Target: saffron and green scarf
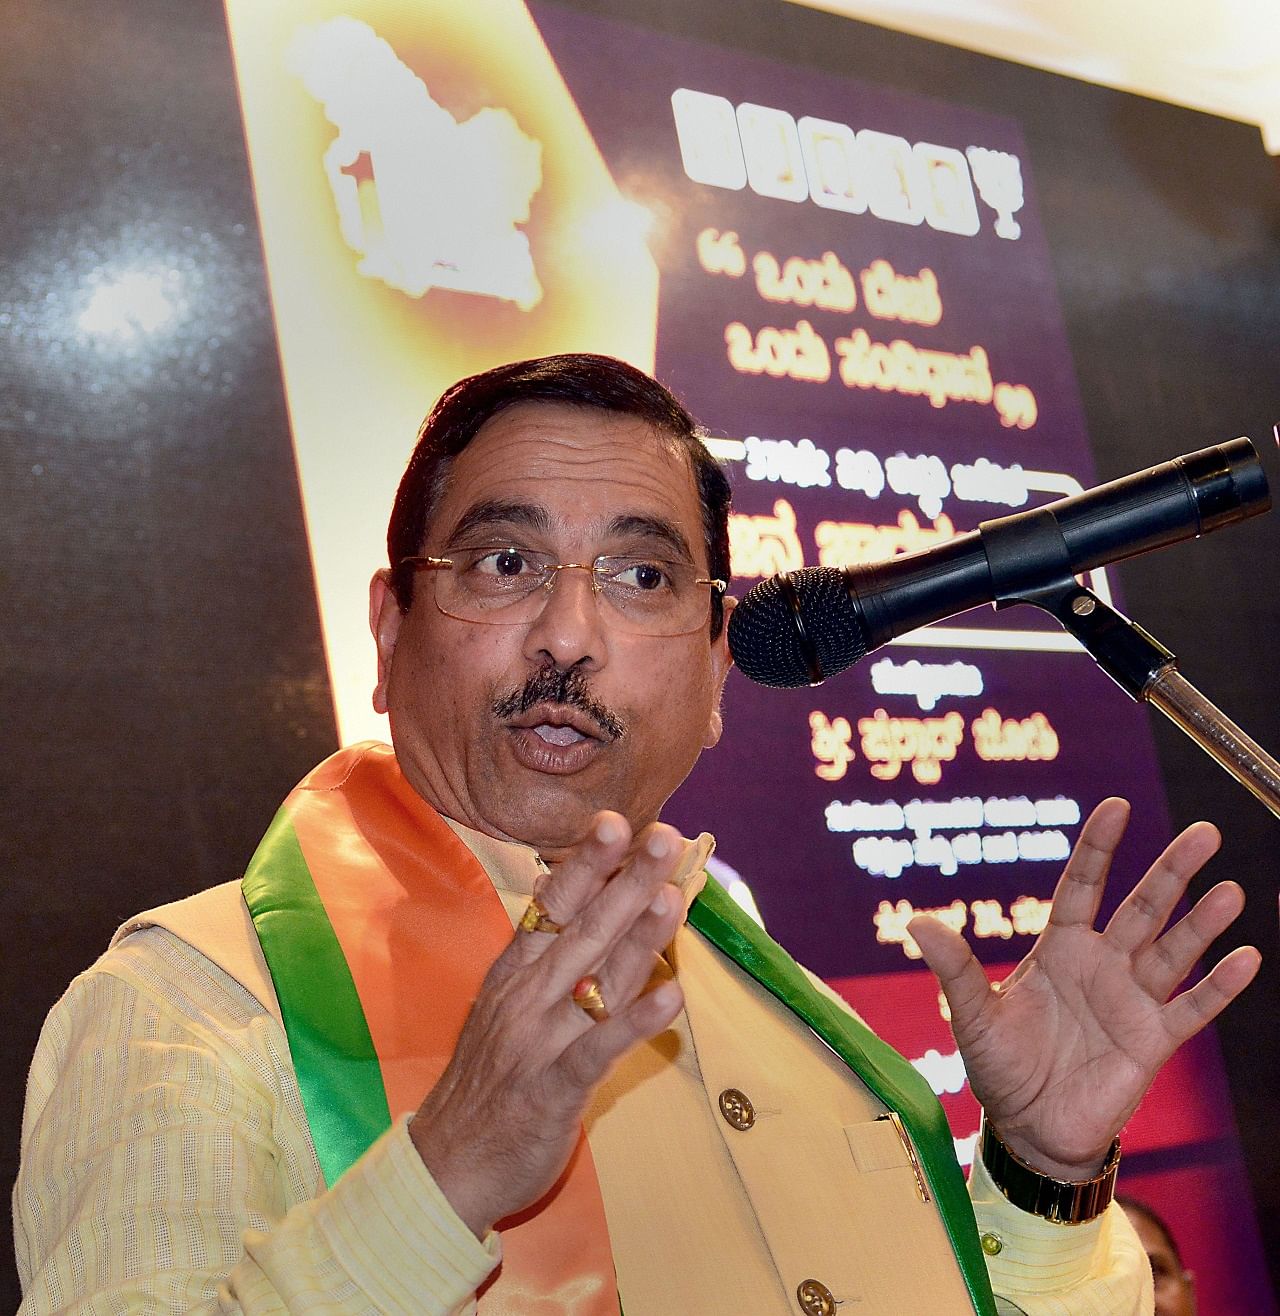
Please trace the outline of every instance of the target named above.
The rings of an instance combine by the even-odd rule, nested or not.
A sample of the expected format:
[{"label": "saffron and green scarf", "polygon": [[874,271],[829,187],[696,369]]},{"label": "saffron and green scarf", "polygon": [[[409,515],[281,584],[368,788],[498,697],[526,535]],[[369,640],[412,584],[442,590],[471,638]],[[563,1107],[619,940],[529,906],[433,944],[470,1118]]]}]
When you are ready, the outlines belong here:
[{"label": "saffron and green scarf", "polygon": [[[511,927],[500,898],[477,860],[443,820],[406,782],[389,747],[368,743],[344,749],[314,769],[287,798],[257,849],[242,887],[274,983],[319,1164],[329,1186],[391,1125],[392,1115],[414,1110],[442,1075],[488,967],[511,939]],[[689,924],[804,1021],[891,1110],[897,1111],[912,1139],[979,1316],[994,1316],[994,1303],[971,1207],[942,1109],[924,1079],[904,1058],[814,987],[799,967],[711,879],[690,909]],[[588,1145],[583,1134],[561,1179],[541,1201],[500,1225],[504,1262],[485,1292],[536,1297],[567,1285],[593,1296],[576,1309],[588,1316],[616,1316],[620,1313],[602,1197]]]}]

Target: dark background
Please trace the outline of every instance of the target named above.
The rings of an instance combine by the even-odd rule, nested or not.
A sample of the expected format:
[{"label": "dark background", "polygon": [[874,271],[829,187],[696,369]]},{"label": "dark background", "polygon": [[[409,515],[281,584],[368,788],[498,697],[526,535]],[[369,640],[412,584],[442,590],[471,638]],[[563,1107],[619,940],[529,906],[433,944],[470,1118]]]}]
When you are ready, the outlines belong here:
[{"label": "dark background", "polygon": [[[0,922],[9,930],[0,1039],[0,1181],[13,1182],[24,1073],[44,1012],[129,913],[238,875],[282,795],[336,740],[223,11],[213,0],[50,1],[7,8],[0,62],[0,545],[0,706],[6,752],[0,760]],[[699,5],[619,2],[570,6],[1014,117],[1026,137],[1100,479],[1241,433],[1266,442],[1280,410],[1280,186],[1255,129],[782,4],[758,0]],[[1120,568],[1128,609],[1182,658],[1184,671],[1265,745],[1280,746],[1273,685],[1280,612],[1273,594],[1280,517],[1274,516]],[[1237,876],[1251,893],[1241,932],[1267,955],[1261,979],[1218,1024],[1273,1276],[1280,1280],[1280,1144],[1270,1119],[1280,1077],[1275,821],[1175,731],[1155,727],[1175,824],[1210,817],[1228,836],[1210,877]],[[84,344],[74,331],[91,271],[158,253],[182,274],[188,307],[171,331],[110,349]],[[0,1305],[17,1307],[17,1281],[5,1264]]]}]

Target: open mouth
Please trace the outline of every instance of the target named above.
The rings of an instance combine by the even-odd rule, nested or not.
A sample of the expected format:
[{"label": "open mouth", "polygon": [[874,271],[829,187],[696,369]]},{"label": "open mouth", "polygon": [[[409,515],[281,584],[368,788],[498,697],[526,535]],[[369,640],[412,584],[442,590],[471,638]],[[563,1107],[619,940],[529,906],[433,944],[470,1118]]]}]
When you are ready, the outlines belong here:
[{"label": "open mouth", "polygon": [[508,725],[512,730],[529,730],[547,744],[562,746],[572,745],[584,740],[603,742],[611,738],[588,713],[574,706],[543,701],[509,719]]},{"label": "open mouth", "polygon": [[525,766],[542,773],[569,774],[582,770],[602,752],[613,738],[586,712],[573,706],[544,701],[518,714],[506,722],[515,756]]},{"label": "open mouth", "polygon": [[528,728],[542,740],[549,744],[565,747],[572,745],[588,738],[574,727],[569,725],[557,725],[545,723],[540,723]]}]

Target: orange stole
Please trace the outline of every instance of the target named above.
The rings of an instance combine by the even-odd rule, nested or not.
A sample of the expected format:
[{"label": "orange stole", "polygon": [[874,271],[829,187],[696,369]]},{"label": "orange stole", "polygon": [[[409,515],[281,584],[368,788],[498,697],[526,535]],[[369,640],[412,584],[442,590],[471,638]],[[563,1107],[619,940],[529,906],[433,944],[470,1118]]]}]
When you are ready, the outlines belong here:
[{"label": "orange stole", "polygon": [[[478,861],[438,815],[406,782],[389,746],[366,743],[343,750],[317,767],[289,796],[290,818],[311,875],[347,961],[378,1057],[392,1119],[417,1108],[444,1071],[488,967],[512,938],[511,925],[498,895]],[[496,1225],[502,1236],[503,1262],[480,1290],[481,1310],[491,1316],[618,1316],[620,1310],[603,1202],[586,1136],[582,1134],[563,1176],[536,1205]]]}]

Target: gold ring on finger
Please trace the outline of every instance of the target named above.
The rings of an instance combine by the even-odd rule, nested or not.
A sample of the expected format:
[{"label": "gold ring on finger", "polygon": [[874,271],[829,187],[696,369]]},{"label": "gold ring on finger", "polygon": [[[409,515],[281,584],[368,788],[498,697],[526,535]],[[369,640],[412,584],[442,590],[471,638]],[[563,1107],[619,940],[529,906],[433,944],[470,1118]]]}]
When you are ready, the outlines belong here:
[{"label": "gold ring on finger", "polygon": [[518,928],[523,932],[542,932],[556,935],[562,931],[561,925],[550,918],[536,895],[530,900],[518,924]]},{"label": "gold ring on finger", "polygon": [[604,1022],[610,1017],[602,996],[598,979],[593,975],[586,975],[575,984],[571,994],[573,1002],[578,1006],[595,1022]]}]

